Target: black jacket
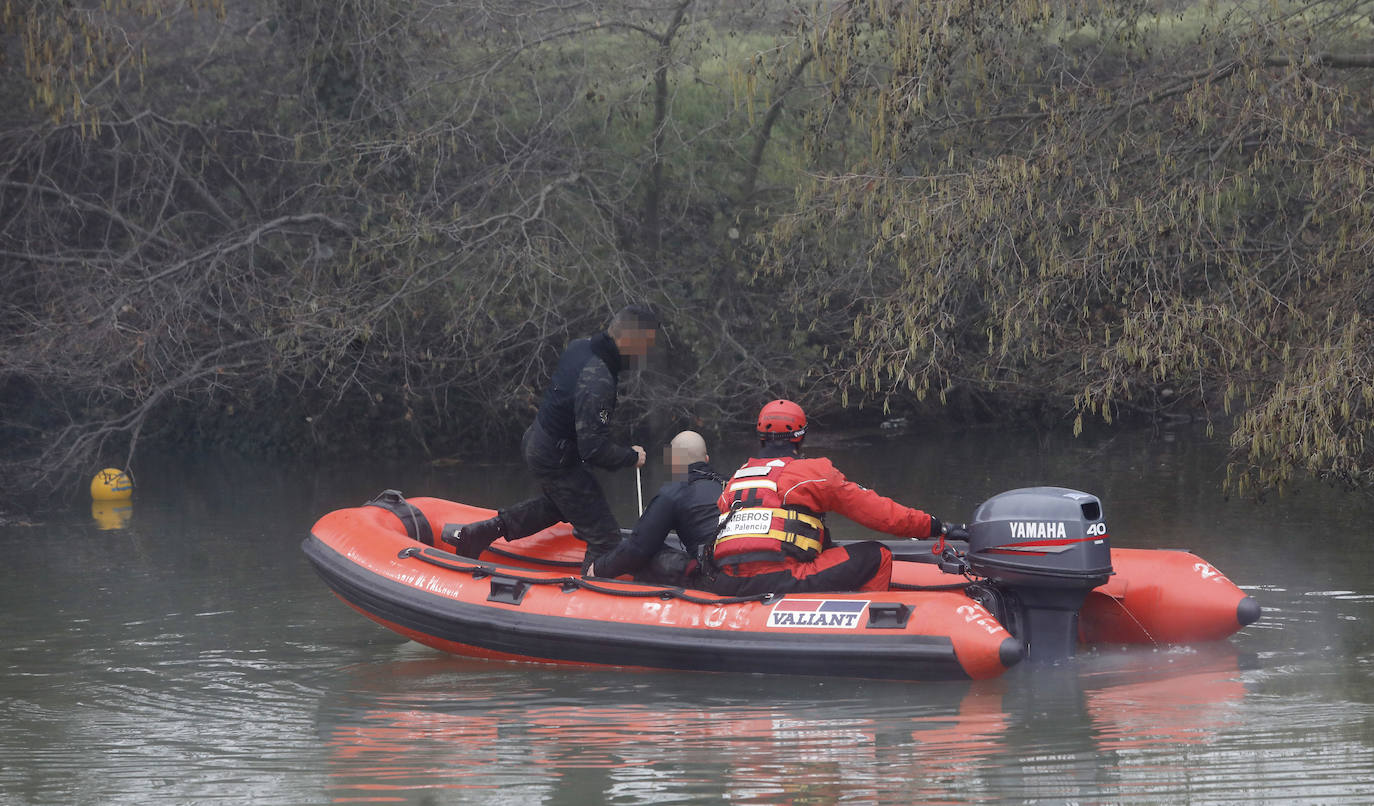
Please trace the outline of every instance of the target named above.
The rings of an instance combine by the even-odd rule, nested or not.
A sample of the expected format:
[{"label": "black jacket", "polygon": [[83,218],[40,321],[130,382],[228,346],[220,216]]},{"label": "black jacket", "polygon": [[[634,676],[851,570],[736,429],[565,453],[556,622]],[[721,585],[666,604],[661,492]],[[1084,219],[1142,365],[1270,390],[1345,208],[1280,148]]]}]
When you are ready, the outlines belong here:
[{"label": "black jacket", "polygon": [[649,503],[633,530],[613,551],[596,561],[595,569],[598,576],[613,577],[639,570],[649,563],[653,556],[663,548],[669,532],[675,531],[687,552],[694,558],[698,556],[700,547],[709,544],[714,540],[720,515],[716,503],[723,489],[723,480],[705,461],[689,465],[687,480],[666,483]]},{"label": "black jacket", "polygon": [[577,339],[570,343],[561,356],[536,416],[535,431],[526,442],[525,453],[531,464],[546,469],[572,466],[581,461],[609,470],[635,466],[638,456],[631,448],[614,442],[610,435],[610,421],[617,403],[616,388],[622,359],[612,338],[604,332],[589,338]]}]

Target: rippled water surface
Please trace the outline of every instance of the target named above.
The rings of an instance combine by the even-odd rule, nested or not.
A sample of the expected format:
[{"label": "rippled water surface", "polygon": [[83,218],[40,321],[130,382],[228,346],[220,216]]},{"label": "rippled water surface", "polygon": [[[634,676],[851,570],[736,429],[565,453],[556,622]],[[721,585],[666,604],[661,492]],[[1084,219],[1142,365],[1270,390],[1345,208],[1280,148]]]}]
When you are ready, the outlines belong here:
[{"label": "rippled water surface", "polygon": [[[1261,504],[1221,499],[1222,451],[1196,434],[1122,434],[1095,440],[1006,435],[815,438],[812,452],[830,455],[852,478],[950,520],[965,520],[980,501],[1005,489],[1047,483],[1099,494],[1116,546],[1191,548],[1260,600],[1265,616],[1226,642],[1204,646],[1096,650],[1056,667],[1018,667],[996,682],[912,684],[828,679],[574,669],[456,659],[405,641],[350,610],[324,588],[298,549],[313,520],[330,509],[358,504],[384,487],[496,506],[531,490],[519,467],[503,464],[425,471],[414,466],[290,468],[201,460],[144,468],[129,512],[79,511],[0,529],[7,560],[0,594],[5,628],[0,657],[0,804],[77,804],[972,803],[1374,803],[1374,555],[1369,498],[1318,488]],[[634,476],[624,472],[605,480],[623,522],[635,515]],[[740,460],[742,446],[713,446],[722,468]],[[664,479],[655,471],[644,478],[645,496]]]}]

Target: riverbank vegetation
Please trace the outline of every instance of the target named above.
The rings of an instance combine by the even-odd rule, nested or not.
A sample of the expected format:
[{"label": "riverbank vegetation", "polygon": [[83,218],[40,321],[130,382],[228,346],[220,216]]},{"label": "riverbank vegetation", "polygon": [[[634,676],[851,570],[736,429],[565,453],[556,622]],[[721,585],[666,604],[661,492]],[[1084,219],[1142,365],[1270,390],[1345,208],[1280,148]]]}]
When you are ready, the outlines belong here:
[{"label": "riverbank vegetation", "polygon": [[214,445],[259,452],[408,452],[438,460],[514,443],[565,341],[595,331],[620,304],[645,299],[664,311],[667,344],[655,370],[627,385],[622,417],[669,427],[745,421],[766,397],[785,394],[836,420],[857,410],[976,423],[1034,421],[1068,429],[1127,419],[1204,418],[1234,445],[1230,490],[1255,493],[1311,476],[1362,486],[1374,479],[1371,308],[1374,2],[972,1],[941,3],[684,0],[526,3],[522,0],[127,0],[99,3],[0,3],[0,437],[8,483],[54,488],[104,465],[134,463],[140,445]]}]

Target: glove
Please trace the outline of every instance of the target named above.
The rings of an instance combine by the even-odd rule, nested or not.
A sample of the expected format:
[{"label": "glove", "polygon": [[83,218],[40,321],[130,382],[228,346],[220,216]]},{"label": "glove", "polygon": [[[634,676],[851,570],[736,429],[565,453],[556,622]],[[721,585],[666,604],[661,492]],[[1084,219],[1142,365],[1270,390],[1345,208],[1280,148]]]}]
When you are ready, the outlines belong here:
[{"label": "glove", "polygon": [[935,538],[941,536],[944,532],[946,528],[942,521],[931,514],[930,519],[930,531],[929,538]]},{"label": "glove", "polygon": [[947,525],[945,535],[948,540],[969,541],[970,536],[964,524],[957,525]]}]

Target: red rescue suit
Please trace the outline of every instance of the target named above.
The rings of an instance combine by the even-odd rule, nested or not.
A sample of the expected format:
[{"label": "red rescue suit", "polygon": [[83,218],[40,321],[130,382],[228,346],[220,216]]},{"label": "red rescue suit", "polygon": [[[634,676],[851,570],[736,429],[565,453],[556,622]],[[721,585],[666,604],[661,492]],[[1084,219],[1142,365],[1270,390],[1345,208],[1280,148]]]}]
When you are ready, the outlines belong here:
[{"label": "red rescue suit", "polygon": [[775,593],[887,589],[891,573],[891,552],[875,541],[854,542],[845,547],[833,546],[823,520],[823,513],[835,511],[873,530],[901,536],[929,537],[932,519],[926,512],[906,507],[846,479],[828,459],[787,456],[751,458],[729,479],[718,502],[723,523],[713,548],[717,592],[738,595],[770,591]]}]

